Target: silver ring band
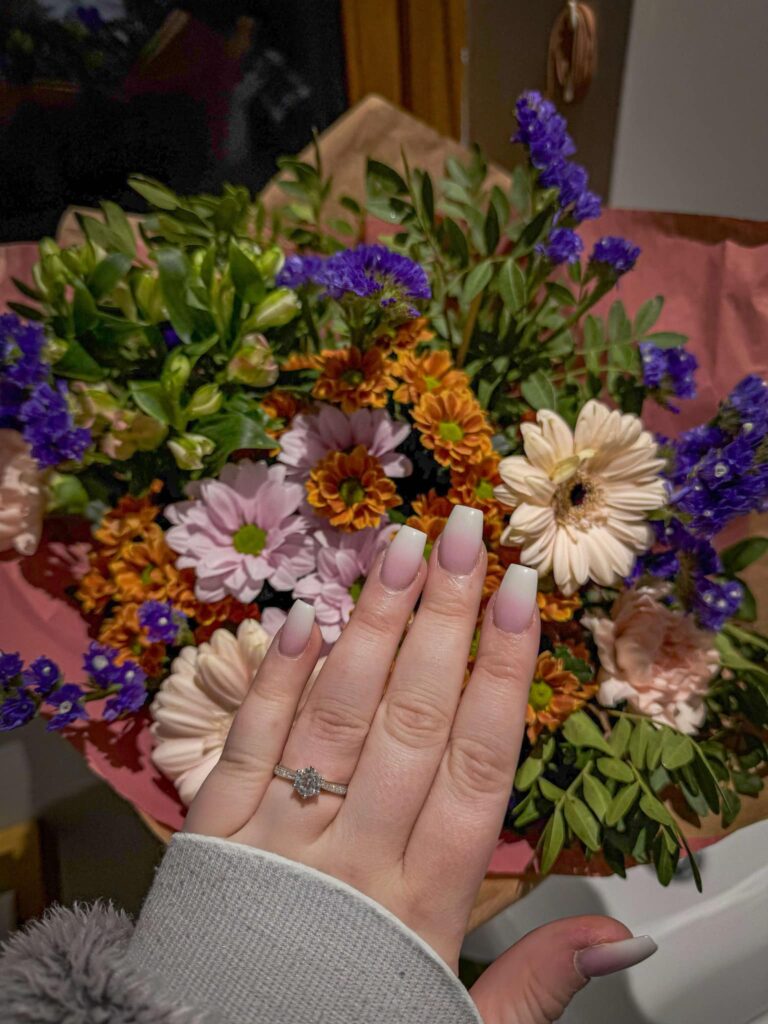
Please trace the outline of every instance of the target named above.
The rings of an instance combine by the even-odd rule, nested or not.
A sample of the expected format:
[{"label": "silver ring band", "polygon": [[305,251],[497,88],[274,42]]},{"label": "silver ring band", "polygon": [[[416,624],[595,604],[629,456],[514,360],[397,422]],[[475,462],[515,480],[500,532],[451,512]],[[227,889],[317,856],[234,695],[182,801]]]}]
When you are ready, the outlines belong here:
[{"label": "silver ring band", "polygon": [[275,776],[292,781],[294,789],[304,800],[318,795],[321,790],[343,796],[347,795],[348,785],[327,781],[314,767],[310,766],[294,771],[281,764],[276,764],[273,771]]}]

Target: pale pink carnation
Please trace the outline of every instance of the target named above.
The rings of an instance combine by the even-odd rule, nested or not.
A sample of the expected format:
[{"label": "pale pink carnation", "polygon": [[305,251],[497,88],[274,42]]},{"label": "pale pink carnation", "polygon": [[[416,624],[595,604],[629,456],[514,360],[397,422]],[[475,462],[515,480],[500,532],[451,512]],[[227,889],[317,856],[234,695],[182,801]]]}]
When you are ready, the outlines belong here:
[{"label": "pale pink carnation", "polygon": [[393,450],[408,437],[410,425],[393,420],[385,410],[360,409],[349,416],[331,405],[322,405],[317,413],[298,415],[293,421],[293,426],[280,437],[281,452],[277,459],[287,467],[289,479],[305,480],[316,464],[331,451],[346,451],[363,444],[370,454],[376,456],[388,478],[397,478],[409,475],[412,471],[412,464],[407,457]]},{"label": "pale pink carnation", "polygon": [[295,514],[304,494],[303,485],[286,481],[286,467],[246,460],[223,467],[218,480],[209,479],[189,484],[188,492],[193,500],[177,503],[166,508],[165,515],[175,525],[165,534],[168,545],[179,554],[176,567],[194,569],[197,577],[195,591],[198,600],[212,602],[230,595],[245,603],[254,601],[266,580],[275,590],[292,590],[299,579],[315,568],[315,547],[305,517]]},{"label": "pale pink carnation", "polygon": [[694,734],[704,722],[706,715],[705,697],[711,680],[720,667],[719,656],[713,644],[713,636],[697,627],[690,616],[670,609],[659,601],[659,591],[647,586],[624,591],[613,605],[610,618],[601,615],[583,616],[582,623],[590,629],[597,645],[601,666],[598,678],[600,685],[598,700],[605,706],[612,706],[625,699],[633,710],[687,734]]},{"label": "pale pink carnation", "polygon": [[0,429],[0,551],[13,550],[26,557],[34,553],[39,544],[46,501],[45,478],[31,454],[29,446],[20,433],[9,429]]}]

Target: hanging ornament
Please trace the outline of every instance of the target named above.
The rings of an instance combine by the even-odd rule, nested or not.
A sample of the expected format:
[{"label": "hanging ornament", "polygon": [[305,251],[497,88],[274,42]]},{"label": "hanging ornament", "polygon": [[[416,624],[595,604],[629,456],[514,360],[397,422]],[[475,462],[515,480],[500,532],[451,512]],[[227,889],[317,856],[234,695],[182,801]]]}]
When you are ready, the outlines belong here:
[{"label": "hanging ornament", "polygon": [[551,31],[548,50],[547,91],[549,97],[567,103],[579,102],[586,95],[596,69],[597,51],[595,16],[588,4],[572,0],[568,0],[557,17]]}]

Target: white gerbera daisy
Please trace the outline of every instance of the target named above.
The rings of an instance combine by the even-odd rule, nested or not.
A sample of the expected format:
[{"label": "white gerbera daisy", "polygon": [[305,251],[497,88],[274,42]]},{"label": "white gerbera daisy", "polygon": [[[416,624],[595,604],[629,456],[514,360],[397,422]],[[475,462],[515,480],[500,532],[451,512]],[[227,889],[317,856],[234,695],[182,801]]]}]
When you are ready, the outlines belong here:
[{"label": "white gerbera daisy", "polygon": [[552,572],[560,591],[568,596],[589,579],[608,587],[630,573],[636,556],[651,547],[652,533],[646,514],[666,504],[665,485],[659,474],[665,461],[658,457],[656,444],[637,416],[619,413],[592,399],[581,409],[574,433],[559,415],[549,410],[538,411],[536,424],[522,425],[525,455],[503,458],[498,469],[503,482],[494,491],[499,502],[514,509],[502,541],[521,546],[521,563],[536,568],[541,575]]}]

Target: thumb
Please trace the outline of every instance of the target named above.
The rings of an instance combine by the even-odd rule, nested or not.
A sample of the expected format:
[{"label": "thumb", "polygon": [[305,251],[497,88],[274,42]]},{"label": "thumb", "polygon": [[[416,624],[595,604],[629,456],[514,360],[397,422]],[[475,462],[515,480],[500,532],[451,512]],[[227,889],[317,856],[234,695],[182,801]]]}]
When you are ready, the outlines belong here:
[{"label": "thumb", "polygon": [[469,992],[486,1024],[549,1024],[559,1018],[575,994],[593,977],[612,973],[640,962],[656,951],[656,944],[648,936],[634,937],[624,925],[612,918],[600,916],[580,916],[557,921],[534,930],[504,953],[486,969]]}]

